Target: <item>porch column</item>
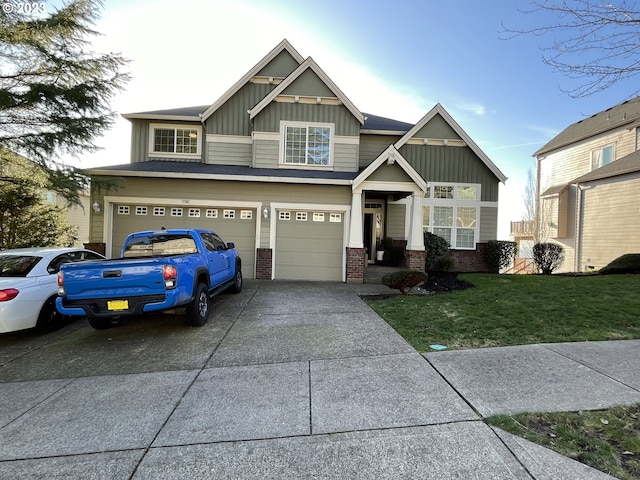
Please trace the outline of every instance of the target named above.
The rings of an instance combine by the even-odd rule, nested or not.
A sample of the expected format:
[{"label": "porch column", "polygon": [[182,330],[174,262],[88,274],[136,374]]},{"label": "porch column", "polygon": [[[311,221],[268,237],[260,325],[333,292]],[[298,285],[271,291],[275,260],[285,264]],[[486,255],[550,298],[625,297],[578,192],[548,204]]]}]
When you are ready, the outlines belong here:
[{"label": "porch column", "polygon": [[420,191],[414,191],[412,195],[412,200],[410,209],[410,222],[406,250],[417,251],[425,251],[422,218],[422,201],[423,193]]},{"label": "porch column", "polygon": [[357,192],[355,190],[352,195],[349,242],[349,248],[364,248],[363,239],[363,221],[362,198],[362,191]]}]

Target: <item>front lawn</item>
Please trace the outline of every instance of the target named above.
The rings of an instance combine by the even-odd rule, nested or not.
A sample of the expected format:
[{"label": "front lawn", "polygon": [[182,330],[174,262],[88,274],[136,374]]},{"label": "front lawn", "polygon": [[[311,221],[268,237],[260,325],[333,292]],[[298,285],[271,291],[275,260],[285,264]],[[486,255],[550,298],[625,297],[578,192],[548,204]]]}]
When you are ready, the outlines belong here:
[{"label": "front lawn", "polygon": [[475,288],[438,295],[399,295],[383,299],[370,299],[366,302],[418,351],[431,351],[430,345],[444,345],[449,349],[461,349],[539,343],[609,340],[640,338],[640,275],[597,275],[569,276],[466,274],[459,277],[474,284]]}]

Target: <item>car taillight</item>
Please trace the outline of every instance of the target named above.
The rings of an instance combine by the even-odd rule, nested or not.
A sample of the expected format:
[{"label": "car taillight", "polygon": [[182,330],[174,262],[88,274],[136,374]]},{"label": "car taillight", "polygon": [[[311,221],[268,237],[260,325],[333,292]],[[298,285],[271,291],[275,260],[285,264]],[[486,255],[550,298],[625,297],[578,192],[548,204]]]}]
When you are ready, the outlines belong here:
[{"label": "car taillight", "polygon": [[57,287],[58,285],[57,291],[59,296],[64,296],[65,294],[64,281],[64,274],[61,270],[57,275]]},{"label": "car taillight", "polygon": [[16,297],[19,293],[19,290],[11,288],[7,289],[4,289],[0,290],[0,302],[11,300]]},{"label": "car taillight", "polygon": [[177,280],[177,270],[175,266],[171,265],[163,265],[163,274],[165,289],[172,289],[176,288]]}]

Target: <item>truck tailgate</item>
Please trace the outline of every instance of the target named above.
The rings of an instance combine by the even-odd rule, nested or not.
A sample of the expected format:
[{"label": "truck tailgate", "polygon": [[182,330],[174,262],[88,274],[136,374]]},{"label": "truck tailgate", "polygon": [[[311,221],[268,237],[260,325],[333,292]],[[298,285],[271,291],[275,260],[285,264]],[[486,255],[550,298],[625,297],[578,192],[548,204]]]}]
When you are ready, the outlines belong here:
[{"label": "truck tailgate", "polygon": [[164,262],[158,259],[127,259],[121,262],[117,260],[109,260],[101,262],[70,264],[63,265],[61,269],[64,273],[64,280],[66,296],[69,300],[93,298],[107,298],[164,294],[163,267]]}]

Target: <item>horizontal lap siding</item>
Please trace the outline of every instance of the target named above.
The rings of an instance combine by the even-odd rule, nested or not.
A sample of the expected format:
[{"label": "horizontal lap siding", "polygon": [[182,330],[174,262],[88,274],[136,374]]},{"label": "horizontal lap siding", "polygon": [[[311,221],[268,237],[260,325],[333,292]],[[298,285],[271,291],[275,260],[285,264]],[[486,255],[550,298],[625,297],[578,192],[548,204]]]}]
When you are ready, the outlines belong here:
[{"label": "horizontal lap siding", "polygon": [[478,242],[481,243],[485,243],[496,239],[497,237],[498,207],[480,207],[480,228]]},{"label": "horizontal lap siding", "polygon": [[230,165],[251,166],[252,162],[252,144],[218,142],[207,142],[207,164],[213,164]]},{"label": "horizontal lap siding", "polygon": [[607,183],[601,181],[591,183],[592,188],[588,188],[583,192],[582,245],[582,251],[579,268],[584,269],[586,265],[590,265],[601,268],[617,257],[626,253],[640,253],[640,212],[637,200],[637,194],[640,189],[640,178],[636,177],[627,176],[623,179]]}]

